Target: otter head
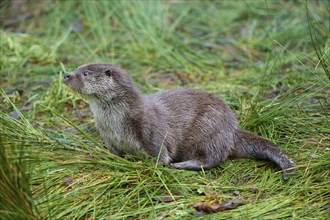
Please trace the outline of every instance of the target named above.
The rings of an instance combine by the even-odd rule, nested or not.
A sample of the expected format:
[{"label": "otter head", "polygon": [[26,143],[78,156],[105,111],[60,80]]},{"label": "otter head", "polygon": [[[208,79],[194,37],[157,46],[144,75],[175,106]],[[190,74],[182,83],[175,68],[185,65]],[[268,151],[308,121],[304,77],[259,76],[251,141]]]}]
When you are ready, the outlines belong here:
[{"label": "otter head", "polygon": [[114,65],[110,64],[93,63],[91,64],[86,64],[79,67],[75,70],[64,75],[64,83],[74,90],[89,97],[102,97],[113,98],[120,95],[125,93],[125,91],[131,89],[133,86],[132,82],[130,78],[126,72],[120,68]]}]

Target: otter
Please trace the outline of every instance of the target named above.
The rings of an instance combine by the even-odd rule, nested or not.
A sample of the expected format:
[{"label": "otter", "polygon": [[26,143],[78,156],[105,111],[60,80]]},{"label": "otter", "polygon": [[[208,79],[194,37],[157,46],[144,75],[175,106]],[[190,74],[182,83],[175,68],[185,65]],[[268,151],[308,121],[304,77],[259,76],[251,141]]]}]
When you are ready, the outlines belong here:
[{"label": "otter", "polygon": [[[95,124],[104,143],[111,153],[121,157],[127,154],[136,154],[145,153],[153,157],[159,157],[160,161],[174,168],[192,170],[210,169],[217,166],[228,158],[251,158],[271,161],[278,165],[286,174],[295,170],[295,163],[277,145],[262,137],[241,129],[233,112],[225,101],[207,91],[188,88],[175,89],[153,93],[148,95],[142,95],[129,76],[124,70],[114,64],[96,63],[81,65],[75,70],[64,75],[64,83],[77,92],[86,96],[90,103],[90,107],[95,119]],[[288,179],[288,174],[283,177]]]}]

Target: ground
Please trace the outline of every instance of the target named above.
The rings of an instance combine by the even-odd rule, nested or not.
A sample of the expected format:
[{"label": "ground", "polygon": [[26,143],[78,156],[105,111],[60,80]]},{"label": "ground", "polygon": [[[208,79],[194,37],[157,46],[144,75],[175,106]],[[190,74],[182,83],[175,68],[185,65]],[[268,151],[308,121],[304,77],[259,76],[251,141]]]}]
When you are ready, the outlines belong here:
[{"label": "ground", "polygon": [[[1,1],[0,114],[0,173],[0,219],[229,219],[328,219],[330,211],[329,177],[330,159],[329,81],[330,77],[330,5],[328,1],[89,1],[7,1]],[[118,158],[106,151],[100,143],[86,99],[73,92],[63,84],[62,79],[64,73],[88,62],[105,62],[117,64],[127,71],[144,94],[162,90],[181,87],[201,88],[220,96],[228,102],[239,119],[241,127],[268,138],[280,146],[296,161],[299,171],[288,180],[283,180],[281,171],[269,162],[244,159],[230,160],[211,170],[201,172],[176,170],[157,164],[154,158]],[[212,210],[211,205],[221,204],[227,201],[235,201],[240,204],[235,208],[207,214],[207,210]],[[195,211],[196,204],[202,205],[204,212]]]}]

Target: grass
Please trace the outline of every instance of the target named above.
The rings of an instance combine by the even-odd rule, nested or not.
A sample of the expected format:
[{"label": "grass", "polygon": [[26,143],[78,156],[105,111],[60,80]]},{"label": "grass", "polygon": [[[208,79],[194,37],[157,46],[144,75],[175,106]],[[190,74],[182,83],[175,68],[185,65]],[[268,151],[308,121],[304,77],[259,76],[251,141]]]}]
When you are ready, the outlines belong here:
[{"label": "grass", "polygon": [[[322,1],[211,1],[80,1],[44,1],[11,7],[8,0],[1,3],[1,36],[0,79],[1,83],[0,140],[0,219],[229,219],[329,219],[330,122],[329,113],[330,8],[328,2]],[[288,152],[296,161],[299,172],[288,181],[284,181],[280,172],[271,163],[244,159],[224,162],[220,167],[201,172],[175,170],[168,167],[155,165],[156,158],[119,158],[110,154],[100,144],[86,100],[74,93],[62,83],[62,74],[82,64],[97,61],[115,63],[126,69],[143,92],[148,93],[182,86],[205,89],[222,97],[231,105],[244,128],[269,138]],[[246,204],[231,210],[200,216],[190,205],[194,202],[219,203],[236,197],[245,200]],[[234,196],[233,191],[239,191],[239,195]]]}]

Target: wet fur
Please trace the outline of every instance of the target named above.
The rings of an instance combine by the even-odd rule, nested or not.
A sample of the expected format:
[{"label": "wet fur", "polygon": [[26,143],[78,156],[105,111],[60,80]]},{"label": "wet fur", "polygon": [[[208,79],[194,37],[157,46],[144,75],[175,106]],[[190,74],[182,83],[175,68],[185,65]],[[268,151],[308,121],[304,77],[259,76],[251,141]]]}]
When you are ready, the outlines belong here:
[{"label": "wet fur", "polygon": [[[74,90],[87,96],[90,101],[90,106],[95,118],[95,124],[105,144],[113,154],[121,156],[125,154],[135,154],[143,152],[155,157],[160,156],[160,160],[178,169],[189,169],[194,170],[207,169],[217,166],[229,157],[240,157],[270,160],[277,164],[282,169],[288,169],[294,166],[294,162],[279,148],[273,143],[266,139],[240,129],[237,121],[232,111],[226,103],[218,97],[203,90],[187,89],[174,89],[143,96],[125,71],[118,67],[111,64],[88,64],[79,67],[74,71],[65,75],[64,82]],[[88,77],[82,74],[87,71]]]}]

